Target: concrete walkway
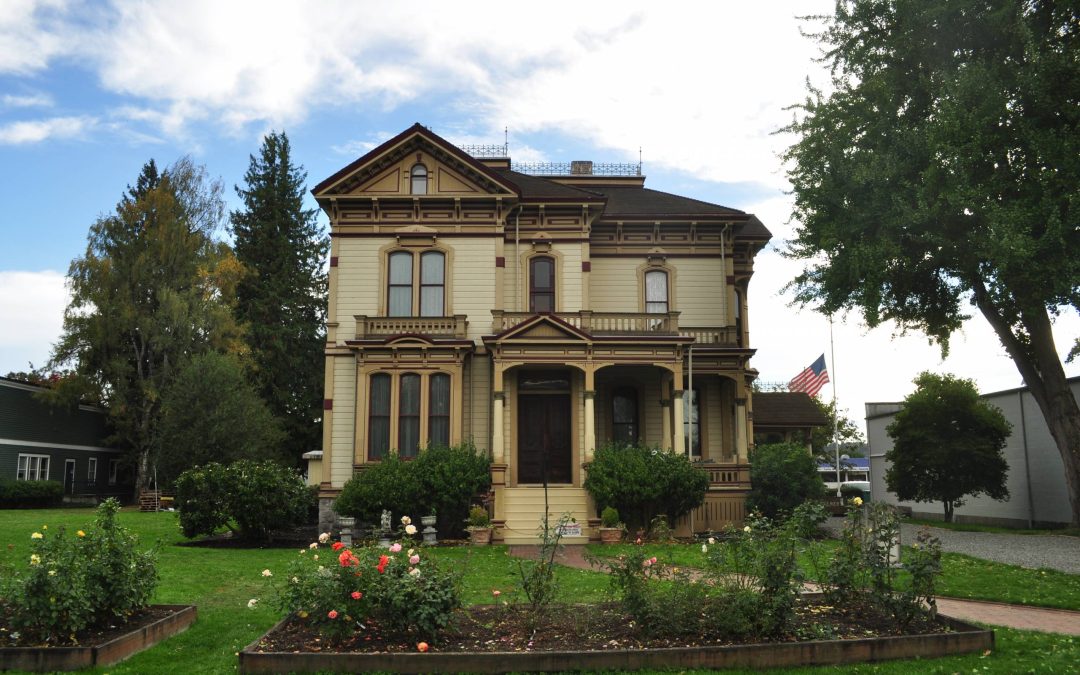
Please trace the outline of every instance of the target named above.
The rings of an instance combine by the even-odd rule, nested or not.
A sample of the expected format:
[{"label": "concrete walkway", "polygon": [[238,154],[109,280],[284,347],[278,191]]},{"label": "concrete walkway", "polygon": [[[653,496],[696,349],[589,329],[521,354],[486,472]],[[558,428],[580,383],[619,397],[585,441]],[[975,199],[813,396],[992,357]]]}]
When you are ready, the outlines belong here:
[{"label": "concrete walkway", "polygon": [[[1032,607],[992,602],[937,597],[937,605],[940,613],[957,619],[1024,630],[1031,630],[1080,636],[1080,612],[1064,610]],[[584,558],[585,547],[580,545],[567,545],[560,548],[555,563],[578,569],[596,571]],[[508,550],[511,556],[535,560],[539,554],[539,546],[515,545]]]}]

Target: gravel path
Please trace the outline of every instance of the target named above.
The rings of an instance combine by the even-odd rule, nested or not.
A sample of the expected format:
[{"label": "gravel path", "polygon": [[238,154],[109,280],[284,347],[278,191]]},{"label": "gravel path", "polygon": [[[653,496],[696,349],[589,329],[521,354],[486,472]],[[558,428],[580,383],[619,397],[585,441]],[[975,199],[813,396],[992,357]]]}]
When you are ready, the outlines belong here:
[{"label": "gravel path", "polygon": [[[1049,568],[1072,574],[1080,575],[1080,537],[1049,535],[1026,535],[957,531],[941,528],[930,527],[932,534],[941,540],[944,551],[964,554],[983,559],[1035,569],[1040,568]],[[902,524],[901,540],[906,544],[915,540],[916,533],[923,526]],[[839,531],[843,522],[843,518],[833,517],[827,521],[826,526],[835,532]]]}]

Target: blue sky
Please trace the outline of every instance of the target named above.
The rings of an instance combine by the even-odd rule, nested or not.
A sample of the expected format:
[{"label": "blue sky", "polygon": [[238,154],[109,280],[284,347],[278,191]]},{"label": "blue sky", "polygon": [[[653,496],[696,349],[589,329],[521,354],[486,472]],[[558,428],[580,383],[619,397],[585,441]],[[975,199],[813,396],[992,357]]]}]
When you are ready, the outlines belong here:
[{"label": "blue sky", "polygon": [[[0,374],[44,363],[59,331],[66,298],[62,278],[71,260],[83,253],[88,225],[111,208],[150,157],[165,165],[186,154],[223,180],[230,206],[237,206],[234,190],[266,130],[286,130],[312,185],[416,121],[457,143],[501,143],[506,127],[515,160],[636,161],[641,147],[648,186],[755,212],[781,241],[791,233],[787,187],[777,155],[791,139],[772,133],[791,117],[783,108],[803,98],[805,78],[824,82],[814,46],[799,34],[797,15],[829,12],[831,1],[689,3],[661,10],[658,3],[468,3],[468,13],[446,3],[276,2],[78,2],[71,0],[6,0],[0,19],[0,277]],[[911,390],[910,380],[922,369],[946,370],[975,379],[986,392],[1019,385],[1020,377],[986,326],[971,321],[947,361],[918,334],[894,339],[890,326],[868,331],[853,318],[835,327],[837,363],[827,356],[830,370],[839,380],[840,404],[861,419],[863,401],[899,400]],[[751,293],[750,324],[762,380],[787,380],[829,348],[828,323],[818,315],[790,308],[780,290],[799,268],[770,250],[759,257]],[[1059,322],[1058,345],[1067,348],[1080,325],[1073,314]]]}]

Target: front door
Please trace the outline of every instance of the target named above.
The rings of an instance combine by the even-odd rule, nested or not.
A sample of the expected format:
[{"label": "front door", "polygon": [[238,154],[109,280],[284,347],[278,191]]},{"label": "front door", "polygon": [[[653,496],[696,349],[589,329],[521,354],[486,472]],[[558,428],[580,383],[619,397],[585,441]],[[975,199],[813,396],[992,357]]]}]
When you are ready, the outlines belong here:
[{"label": "front door", "polygon": [[570,421],[570,395],[566,393],[519,394],[518,437],[518,484],[540,484],[545,482],[545,476],[549,484],[572,484],[572,463]]}]

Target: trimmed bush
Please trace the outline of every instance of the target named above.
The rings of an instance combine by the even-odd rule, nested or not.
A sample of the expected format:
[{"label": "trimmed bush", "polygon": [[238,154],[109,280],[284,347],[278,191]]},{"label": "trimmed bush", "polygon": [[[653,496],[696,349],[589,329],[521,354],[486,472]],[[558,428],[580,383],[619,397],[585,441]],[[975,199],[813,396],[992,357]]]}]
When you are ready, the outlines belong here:
[{"label": "trimmed bush", "polygon": [[346,483],[333,506],[339,514],[356,518],[358,522],[373,525],[377,523],[384,508],[397,515],[437,514],[437,529],[445,536],[462,536],[470,505],[478,494],[486,493],[490,487],[490,459],[485,455],[479,454],[471,443],[448,447],[433,447],[423,450],[415,460],[404,461],[393,452],[379,463],[370,465]]},{"label": "trimmed bush", "polygon": [[312,509],[313,494],[298,473],[271,461],[240,460],[227,467],[214,463],[183,472],[176,480],[177,493],[175,504],[180,513],[180,525],[185,536],[211,535],[223,526],[244,538],[270,541],[273,529],[285,528],[305,523]]},{"label": "trimmed bush", "polygon": [[0,482],[0,508],[47,508],[55,506],[61,502],[63,494],[63,487],[60,482],[48,480],[5,480]]},{"label": "trimmed bush", "polygon": [[596,504],[614,507],[629,527],[635,529],[648,526],[656,516],[663,514],[672,522],[702,504],[708,487],[708,478],[705,472],[697,468],[683,455],[655,448],[617,444],[608,444],[598,449],[591,464],[584,485]]},{"label": "trimmed bush", "polygon": [[791,443],[758,446],[750,455],[751,491],[747,500],[747,508],[773,520],[787,518],[797,506],[810,499],[820,498],[822,491],[822,482],[818,474],[815,461],[806,447]]}]

